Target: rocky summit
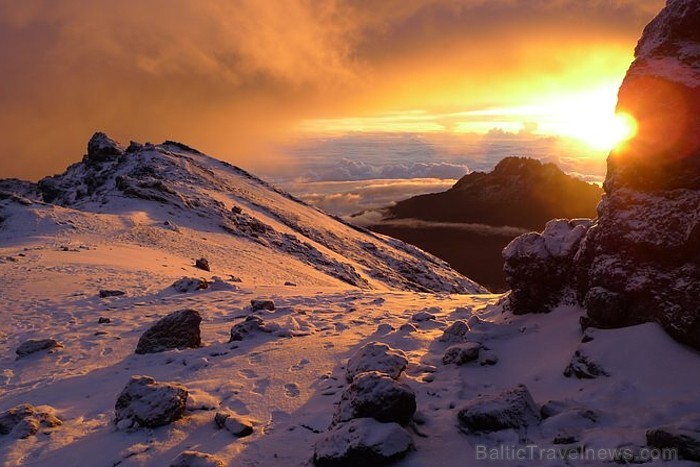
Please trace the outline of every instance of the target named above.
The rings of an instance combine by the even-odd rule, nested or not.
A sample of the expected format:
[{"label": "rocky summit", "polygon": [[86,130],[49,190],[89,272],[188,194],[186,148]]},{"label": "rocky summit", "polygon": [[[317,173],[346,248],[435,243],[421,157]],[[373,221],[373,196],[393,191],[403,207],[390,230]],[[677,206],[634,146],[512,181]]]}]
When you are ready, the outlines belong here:
[{"label": "rocky summit", "polygon": [[[588,310],[583,325],[606,328],[619,327],[652,321],[660,323],[668,333],[681,342],[700,349],[700,244],[700,51],[700,1],[670,0],[657,17],[646,27],[635,52],[635,58],[623,82],[619,94],[618,110],[629,114],[637,123],[637,133],[631,140],[612,151],[609,156],[604,198],[598,208],[599,218],[589,226],[575,254],[569,255],[571,266],[562,268],[560,256],[550,254],[553,269],[568,271],[565,278],[559,277],[537,297],[537,288],[527,287],[527,278],[533,274],[521,260],[528,249],[514,247],[526,243],[522,237],[504,251],[509,284],[515,284],[512,297],[518,298],[527,295],[528,300],[510,300],[516,313],[529,313],[551,308],[553,292],[561,300],[574,298]],[[529,264],[542,270],[541,261]]]}]

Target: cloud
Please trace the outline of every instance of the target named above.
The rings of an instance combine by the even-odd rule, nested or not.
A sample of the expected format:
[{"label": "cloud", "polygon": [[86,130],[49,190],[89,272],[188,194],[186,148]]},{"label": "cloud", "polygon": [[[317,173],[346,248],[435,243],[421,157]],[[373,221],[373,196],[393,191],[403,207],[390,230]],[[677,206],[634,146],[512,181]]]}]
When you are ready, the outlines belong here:
[{"label": "cloud", "polygon": [[465,165],[441,161],[437,162],[421,162],[402,164],[390,164],[382,165],[381,161],[372,164],[366,162],[343,158],[338,161],[332,161],[332,165],[328,166],[315,167],[312,171],[308,171],[305,175],[313,180],[324,181],[344,181],[378,179],[408,179],[421,178],[454,179],[460,178],[469,172],[469,168]]},{"label": "cloud", "polygon": [[135,139],[155,141],[178,139],[207,152],[251,168],[291,163],[278,146],[303,120],[369,114],[414,108],[435,111],[447,108],[464,109],[516,98],[524,92],[539,92],[602,70],[624,71],[625,61],[643,26],[662,5],[662,0],[546,0],[385,0],[331,0],[320,2],[305,0],[153,0],[145,3],[133,0],[26,0],[0,0],[0,73],[4,78],[0,94],[0,157],[0,176],[38,177],[78,160],[91,133],[99,128],[122,140]]},{"label": "cloud", "polygon": [[510,238],[529,232],[523,228],[507,226],[492,226],[484,224],[472,223],[455,223],[427,221],[416,219],[384,219],[381,211],[369,211],[357,216],[350,217],[348,220],[358,225],[365,226],[379,225],[399,228],[422,229],[445,229],[458,230],[485,236],[500,236]]}]

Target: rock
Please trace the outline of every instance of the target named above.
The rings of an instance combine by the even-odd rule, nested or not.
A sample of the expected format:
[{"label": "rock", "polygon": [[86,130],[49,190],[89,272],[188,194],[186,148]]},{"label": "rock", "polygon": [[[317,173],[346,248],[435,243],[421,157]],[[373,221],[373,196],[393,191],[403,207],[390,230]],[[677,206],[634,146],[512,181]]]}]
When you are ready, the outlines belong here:
[{"label": "rock", "polygon": [[218,458],[210,454],[191,450],[187,450],[178,455],[173,462],[169,464],[169,467],[226,467],[226,464]]},{"label": "rock", "polygon": [[144,333],[140,338],[136,348],[135,353],[139,354],[154,353],[172,349],[196,348],[201,347],[201,343],[200,324],[202,319],[200,314],[196,310],[186,309],[174,312],[160,319],[148,329]]},{"label": "rock", "polygon": [[50,428],[56,427],[62,425],[62,421],[54,415],[52,408],[45,406],[38,408],[30,404],[21,404],[10,409],[4,412],[0,413],[0,435],[11,435],[17,439],[25,439],[32,435],[36,434],[41,427]]},{"label": "rock", "polygon": [[594,379],[601,376],[610,376],[604,369],[594,362],[587,356],[579,350],[576,350],[570,362],[563,372],[564,376],[568,378],[573,376],[579,379]]},{"label": "rock", "polygon": [[552,220],[547,223],[542,233],[531,232],[517,237],[503,250],[504,270],[511,292],[507,299],[507,306],[516,314],[521,314],[547,312],[567,298],[568,293],[573,296],[573,287],[575,280],[573,269],[573,259],[592,222],[586,218],[576,220]]},{"label": "rock", "polygon": [[540,423],[541,417],[538,409],[525,385],[520,385],[496,395],[489,395],[477,397],[466,404],[458,413],[458,419],[461,430],[471,433],[477,433],[492,432],[507,429],[523,429]]},{"label": "rock", "polygon": [[492,366],[497,364],[499,360],[498,356],[494,353],[490,351],[481,351],[480,354],[479,362],[481,366]]},{"label": "rock", "polygon": [[118,428],[145,427],[153,428],[169,424],[181,418],[184,414],[188,392],[185,387],[175,383],[158,383],[151,376],[132,376],[129,382],[120,394],[115,405],[115,422]]},{"label": "rock", "polygon": [[273,301],[268,299],[252,299],[250,302],[252,311],[258,311],[262,310],[273,311],[275,310],[275,305]]},{"label": "rock", "polygon": [[394,379],[398,378],[408,365],[408,359],[403,351],[390,348],[387,344],[372,342],[365,345],[349,358],[346,369],[346,377],[348,382],[352,382],[356,375],[369,371],[376,371],[385,374]]},{"label": "rock", "polygon": [[100,317],[98,320],[98,324],[107,324],[111,323],[111,319],[106,317]]},{"label": "rock", "polygon": [[562,402],[560,407],[556,407],[557,401],[550,401],[547,408],[543,407],[540,412],[545,419],[541,422],[540,429],[543,436],[551,438],[554,444],[570,444],[577,441],[580,437],[581,433],[594,427],[598,421],[598,416],[591,410],[563,403]]},{"label": "rock", "polygon": [[189,293],[194,291],[207,289],[209,287],[209,283],[204,279],[200,278],[184,277],[174,282],[171,286],[178,292],[181,293]]},{"label": "rock", "polygon": [[332,422],[336,424],[358,418],[364,418],[369,417],[385,423],[393,422],[405,425],[410,421],[416,409],[416,396],[412,389],[406,385],[398,382],[386,375],[375,371],[369,371],[357,375],[343,393]]},{"label": "rock", "polygon": [[680,458],[696,462],[700,462],[700,416],[694,415],[672,424],[652,429],[646,431],[646,438],[648,446],[659,449],[676,449]]},{"label": "rock", "polygon": [[430,320],[434,320],[436,317],[436,315],[427,311],[421,311],[412,315],[411,319],[415,322],[422,322]]},{"label": "rock", "polygon": [[253,433],[253,425],[251,421],[230,412],[217,412],[215,415],[215,423],[218,428],[222,429],[226,429],[234,435],[238,437],[243,437],[248,436]]},{"label": "rock", "polygon": [[461,343],[466,341],[470,329],[467,323],[461,320],[457,320],[447,327],[438,341],[452,343]]},{"label": "rock", "polygon": [[251,315],[247,317],[244,321],[238,323],[233,326],[230,331],[230,338],[229,342],[240,341],[261,333],[269,333],[275,330],[264,323],[264,320],[259,317]]},{"label": "rock", "polygon": [[443,356],[442,361],[444,365],[453,364],[460,365],[477,360],[479,357],[479,353],[482,346],[481,344],[473,342],[466,343],[456,344],[447,348]]},{"label": "rock", "polygon": [[289,281],[285,281],[284,284],[284,286],[292,287],[296,287],[298,285],[294,282]]},{"label": "rock", "polygon": [[99,163],[117,159],[124,154],[124,150],[120,144],[107,136],[105,133],[99,132],[95,132],[89,141],[87,147],[87,154],[83,161],[87,164],[97,164]]},{"label": "rock", "polygon": [[47,350],[51,352],[64,346],[54,339],[29,339],[18,346],[16,350],[17,359],[23,358],[29,355],[42,351]]},{"label": "rock", "polygon": [[205,258],[200,258],[195,261],[195,267],[202,270],[207,271],[211,271],[209,261]]},{"label": "rock", "polygon": [[99,291],[99,296],[102,298],[114,297],[119,296],[125,295],[125,292],[124,292],[120,290],[109,290],[105,289]]},{"label": "rock", "polygon": [[319,467],[339,467],[372,466],[386,465],[404,457],[413,448],[413,439],[398,423],[382,423],[370,418],[359,418],[340,425],[329,431],[315,444],[313,460],[314,464]]}]

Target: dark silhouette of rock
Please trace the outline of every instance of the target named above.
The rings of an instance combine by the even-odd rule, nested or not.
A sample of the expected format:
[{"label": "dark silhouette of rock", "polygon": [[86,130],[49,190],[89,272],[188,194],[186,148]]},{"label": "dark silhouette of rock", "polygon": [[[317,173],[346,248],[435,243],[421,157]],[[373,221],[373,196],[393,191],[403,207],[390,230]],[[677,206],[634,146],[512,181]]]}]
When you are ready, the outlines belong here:
[{"label": "dark silhouette of rock", "polygon": [[646,433],[647,444],[653,448],[664,449],[676,449],[680,458],[696,462],[700,462],[700,416],[694,415],[678,422],[648,430]]},{"label": "dark silhouette of rock", "polygon": [[62,421],[53,414],[50,408],[40,409],[30,404],[20,404],[4,412],[0,413],[0,435],[11,435],[15,438],[20,439],[25,439],[32,435],[36,434],[40,427],[51,428],[62,425]]},{"label": "dark silhouette of rock", "polygon": [[84,159],[84,162],[91,164],[100,163],[111,160],[115,160],[124,154],[124,150],[120,144],[107,136],[105,133],[99,132],[95,132],[89,141],[87,147],[87,154]]},{"label": "dark silhouette of rock", "polygon": [[241,417],[236,414],[229,412],[217,412],[214,419],[216,426],[220,429],[226,429],[234,435],[238,437],[243,437],[251,435],[253,432],[253,425],[251,421]]},{"label": "dark silhouette of rock", "polygon": [[54,339],[30,339],[25,341],[16,349],[17,359],[23,358],[32,354],[45,350],[52,351],[64,346]]},{"label": "dark silhouette of rock", "polygon": [[375,371],[371,371],[358,374],[342,395],[338,406],[333,418],[333,425],[353,419],[369,417],[385,423],[394,422],[403,425],[408,424],[416,410],[416,396],[412,389],[406,385],[398,382],[386,375]]},{"label": "dark silhouette of rock", "polygon": [[115,405],[115,421],[118,428],[147,427],[153,428],[169,424],[181,418],[184,413],[188,392],[186,388],[176,383],[159,383],[153,378],[149,376],[132,376],[129,382],[120,394]]},{"label": "dark silhouette of rock", "polygon": [[110,290],[104,289],[99,291],[99,296],[102,298],[114,297],[119,296],[125,295],[125,292],[124,292],[120,290]]},{"label": "dark silhouette of rock", "polygon": [[315,445],[313,460],[314,464],[319,467],[346,467],[387,465],[404,457],[413,448],[413,441],[410,435],[397,423],[382,423],[370,418],[358,418],[342,424],[327,432],[323,436]]},{"label": "dark silhouette of rock", "polygon": [[400,350],[393,349],[385,344],[377,342],[372,342],[365,345],[349,358],[346,368],[346,378],[350,383],[358,374],[369,371],[375,371],[385,374],[394,379],[397,379],[407,366],[408,360],[404,352]]},{"label": "dark silhouette of rock", "polygon": [[204,279],[200,278],[184,277],[175,282],[171,285],[177,292],[182,293],[189,293],[194,291],[207,289],[209,287],[209,283]]},{"label": "dark silhouette of rock", "polygon": [[107,324],[111,323],[111,319],[106,317],[100,317],[98,320],[98,324]]},{"label": "dark silhouette of rock", "polygon": [[539,424],[541,418],[539,409],[534,402],[527,388],[523,384],[496,395],[488,395],[477,397],[466,404],[458,413],[458,419],[460,428],[467,432],[474,433],[492,432],[507,429],[522,429]]},{"label": "dark silhouette of rock", "polygon": [[226,467],[226,464],[220,459],[210,454],[192,450],[187,450],[178,455],[168,467]]},{"label": "dark silhouette of rock", "polygon": [[588,220],[553,220],[548,222],[543,233],[532,232],[516,238],[503,250],[505,279],[512,291],[507,298],[507,306],[516,314],[548,312],[568,296],[574,297],[575,274],[573,264],[573,259],[592,222]]},{"label": "dark silhouette of rock", "polygon": [[139,354],[154,353],[172,349],[197,348],[201,346],[200,324],[202,319],[200,314],[196,310],[186,309],[174,312],[160,319],[148,329],[144,333],[139,340],[135,352]]},{"label": "dark silhouette of rock", "polygon": [[472,342],[456,344],[447,348],[443,356],[442,361],[444,365],[451,364],[461,365],[463,364],[478,360],[482,346],[480,343]]},{"label": "dark silhouette of rock", "polygon": [[274,311],[275,309],[275,305],[273,301],[268,299],[252,299],[250,302],[252,311],[261,311],[259,310]]},{"label": "dark silhouette of rock", "polygon": [[233,326],[230,331],[230,338],[229,342],[241,341],[249,338],[257,334],[272,332],[272,329],[266,326],[263,319],[252,315],[247,317],[244,321],[238,323]]},{"label": "dark silhouette of rock", "polygon": [[200,258],[195,261],[195,267],[202,270],[207,271],[211,271],[209,261],[205,258]]}]

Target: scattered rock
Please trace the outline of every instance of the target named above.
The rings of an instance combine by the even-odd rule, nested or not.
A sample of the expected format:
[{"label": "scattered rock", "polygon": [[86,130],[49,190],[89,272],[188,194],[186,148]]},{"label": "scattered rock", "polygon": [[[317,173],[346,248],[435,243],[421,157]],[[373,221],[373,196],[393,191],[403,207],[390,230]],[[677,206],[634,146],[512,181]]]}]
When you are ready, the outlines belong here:
[{"label": "scattered rock", "polygon": [[456,344],[447,348],[442,358],[442,361],[444,365],[453,364],[460,365],[477,360],[479,357],[480,350],[482,347],[481,343],[469,342],[467,343]]},{"label": "scattered rock", "polygon": [[54,339],[30,339],[25,341],[16,349],[17,359],[23,358],[29,355],[42,351],[47,350],[51,352],[64,346]]},{"label": "scattered rock", "polygon": [[159,383],[151,376],[132,376],[129,382],[120,394],[115,405],[115,421],[119,429],[135,427],[157,427],[169,424],[181,418],[185,410],[188,392],[185,387],[175,383]]},{"label": "scattered rock", "polygon": [[649,446],[660,449],[677,449],[680,458],[696,462],[700,462],[700,416],[693,415],[678,422],[668,425],[652,429],[646,432],[646,439]]},{"label": "scattered rock", "polygon": [[200,258],[195,261],[195,267],[202,270],[207,271],[211,271],[209,261],[205,258]]},{"label": "scattered rock", "polygon": [[404,323],[399,327],[399,331],[406,334],[415,332],[418,330],[417,329],[413,324],[409,323]]},{"label": "scattered rock", "polygon": [[62,425],[62,421],[55,416],[52,408],[45,406],[38,408],[30,404],[22,404],[12,408],[0,414],[0,435],[11,435],[17,439],[24,439],[37,433],[40,427],[51,428]]},{"label": "scattered rock", "polygon": [[298,285],[294,282],[288,281],[285,281],[284,286],[292,287],[296,287]]},{"label": "scattered rock", "polygon": [[573,376],[579,379],[593,379],[602,376],[610,376],[604,369],[594,362],[593,362],[584,354],[580,350],[576,350],[570,362],[563,372],[565,377],[571,377]]},{"label": "scattered rock", "polygon": [[179,233],[181,232],[179,227],[178,226],[178,225],[171,221],[167,220],[163,222],[163,225],[166,229]]},{"label": "scattered rock", "polygon": [[99,297],[102,298],[121,296],[125,295],[125,292],[120,290],[112,290],[104,289],[99,291]]},{"label": "scattered rock", "polygon": [[413,448],[413,441],[410,435],[397,423],[382,423],[370,418],[359,418],[340,425],[329,431],[315,444],[313,460],[314,464],[319,467],[336,467],[375,466],[386,465],[404,457]]},{"label": "scattered rock", "polygon": [[442,336],[438,339],[442,342],[453,343],[460,343],[465,341],[470,330],[469,326],[466,322],[461,320],[457,320],[445,329]]},{"label": "scattered rock", "polygon": [[172,349],[196,348],[201,347],[201,343],[200,324],[202,319],[200,314],[196,310],[186,309],[174,312],[160,319],[148,329],[144,333],[139,340],[135,352],[139,354],[154,353]]},{"label": "scattered rock", "polygon": [[458,413],[458,419],[460,428],[467,432],[473,433],[492,432],[507,429],[522,429],[539,424],[541,418],[539,410],[526,387],[522,384],[496,395],[480,396],[467,403]]},{"label": "scattered rock", "polygon": [[171,287],[175,289],[178,293],[189,293],[194,291],[207,289],[209,287],[209,283],[205,279],[199,278],[188,277],[184,277],[172,283]]},{"label": "scattered rock", "polygon": [[235,205],[231,208],[231,212],[234,214],[239,215],[237,214],[242,214],[242,208],[239,206]]},{"label": "scattered rock", "polygon": [[416,322],[422,322],[430,320],[434,320],[437,316],[433,313],[437,313],[441,311],[438,307],[432,307],[431,308],[424,310],[418,312],[414,314],[411,319]]},{"label": "scattered rock", "polygon": [[106,317],[100,317],[98,320],[98,324],[107,324],[111,323],[111,319]]},{"label": "scattered rock", "polygon": [[479,362],[481,366],[492,366],[497,364],[499,360],[498,356],[494,353],[490,351],[481,351],[480,354]]},{"label": "scattered rock", "polygon": [[191,450],[188,450],[181,453],[168,467],[226,467],[226,464],[218,458],[210,454]]},{"label": "scattered rock", "polygon": [[234,435],[238,437],[243,437],[248,436],[253,433],[253,425],[251,421],[240,417],[237,415],[230,412],[217,412],[214,419],[216,426],[220,429],[226,429]]},{"label": "scattered rock", "polygon": [[408,360],[404,352],[400,350],[393,349],[385,344],[376,342],[372,342],[367,344],[357,351],[348,361],[346,369],[346,377],[348,382],[352,382],[356,375],[369,371],[376,371],[385,374],[394,379],[397,379],[407,366]]},{"label": "scattered rock", "polygon": [[269,333],[275,330],[264,323],[264,320],[259,317],[251,315],[247,317],[244,321],[238,323],[233,326],[230,331],[230,338],[229,342],[241,341],[259,333]]},{"label": "scattered rock", "polygon": [[398,382],[386,375],[375,371],[359,373],[353,380],[349,387],[343,392],[332,423],[336,424],[358,418],[370,417],[384,423],[393,422],[403,425],[408,424],[416,409],[416,396],[412,389],[406,385]]},{"label": "scattered rock", "polygon": [[258,311],[262,310],[273,311],[275,310],[275,305],[273,301],[268,299],[252,299],[250,302],[252,311]]}]

